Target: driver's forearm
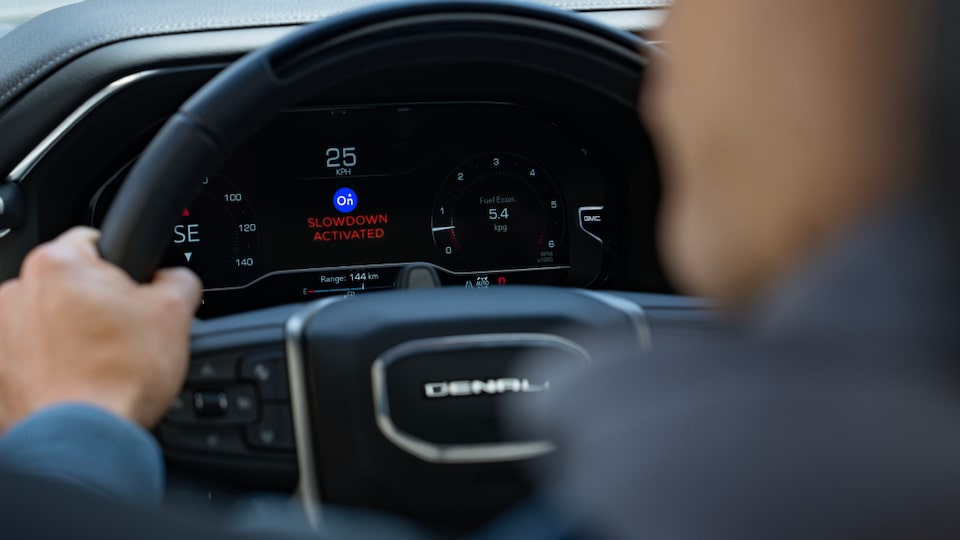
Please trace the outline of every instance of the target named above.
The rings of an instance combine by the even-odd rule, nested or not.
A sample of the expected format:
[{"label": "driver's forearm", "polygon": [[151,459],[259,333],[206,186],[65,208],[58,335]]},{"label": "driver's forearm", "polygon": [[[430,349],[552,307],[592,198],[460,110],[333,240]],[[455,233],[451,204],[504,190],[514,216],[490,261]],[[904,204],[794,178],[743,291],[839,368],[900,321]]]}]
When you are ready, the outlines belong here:
[{"label": "driver's forearm", "polygon": [[164,471],[161,451],[152,436],[141,428],[102,409],[82,404],[66,404],[47,408],[21,421],[0,438],[0,470],[41,476],[78,484],[107,496],[135,504],[157,504],[162,500]]}]

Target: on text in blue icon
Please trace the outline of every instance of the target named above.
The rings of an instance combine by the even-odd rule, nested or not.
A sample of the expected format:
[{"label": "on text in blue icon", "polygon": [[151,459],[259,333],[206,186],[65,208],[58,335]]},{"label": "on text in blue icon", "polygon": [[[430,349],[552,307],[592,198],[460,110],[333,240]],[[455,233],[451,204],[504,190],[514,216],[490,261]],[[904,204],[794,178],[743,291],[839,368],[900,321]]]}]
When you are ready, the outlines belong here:
[{"label": "on text in blue icon", "polygon": [[352,211],[356,208],[358,201],[356,193],[351,188],[341,188],[334,194],[333,203],[335,208],[342,213],[348,213]]}]

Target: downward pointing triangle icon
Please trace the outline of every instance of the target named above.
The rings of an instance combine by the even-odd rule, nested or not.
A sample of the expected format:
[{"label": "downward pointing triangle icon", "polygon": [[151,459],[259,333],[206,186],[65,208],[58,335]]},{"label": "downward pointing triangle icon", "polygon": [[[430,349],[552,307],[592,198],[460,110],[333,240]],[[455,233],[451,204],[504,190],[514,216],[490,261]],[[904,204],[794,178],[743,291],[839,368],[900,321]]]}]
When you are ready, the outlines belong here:
[{"label": "downward pointing triangle icon", "polygon": [[192,256],[192,252],[185,252],[184,255],[187,262],[188,262],[191,260]]}]

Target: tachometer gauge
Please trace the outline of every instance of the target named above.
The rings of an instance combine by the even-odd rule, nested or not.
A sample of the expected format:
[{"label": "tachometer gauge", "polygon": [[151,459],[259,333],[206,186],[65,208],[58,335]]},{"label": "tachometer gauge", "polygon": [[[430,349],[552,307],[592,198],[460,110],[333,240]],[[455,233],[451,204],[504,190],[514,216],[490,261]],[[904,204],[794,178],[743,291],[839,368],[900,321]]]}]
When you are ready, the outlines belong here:
[{"label": "tachometer gauge", "polygon": [[564,213],[562,199],[554,182],[544,170],[523,156],[507,153],[490,153],[473,157],[454,170],[445,180],[435,203],[432,218],[432,233],[444,267],[456,271],[470,271],[551,267],[564,264]]},{"label": "tachometer gauge", "polygon": [[[195,200],[187,207],[183,208],[180,221],[171,232],[171,244],[167,249],[161,262],[164,267],[185,266],[193,270],[201,278],[205,290],[243,285],[256,277],[258,225],[246,196],[222,175],[212,175],[201,180],[202,188]],[[108,184],[96,198],[92,221],[95,226],[99,226],[121,182],[115,181]]]}]

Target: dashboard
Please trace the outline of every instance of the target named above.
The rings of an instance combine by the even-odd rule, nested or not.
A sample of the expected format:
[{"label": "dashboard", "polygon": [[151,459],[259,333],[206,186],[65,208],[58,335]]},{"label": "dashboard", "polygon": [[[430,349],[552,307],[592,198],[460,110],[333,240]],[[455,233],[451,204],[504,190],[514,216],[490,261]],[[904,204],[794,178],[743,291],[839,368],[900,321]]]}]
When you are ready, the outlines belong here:
[{"label": "dashboard", "polygon": [[[277,118],[217,170],[196,181],[196,196],[172,231],[163,265],[186,265],[204,281],[204,295],[198,318],[209,318],[329,296],[350,296],[395,288],[398,272],[411,262],[433,266],[442,285],[472,289],[527,284],[666,293],[673,292],[657,261],[655,224],[660,188],[652,145],[631,111],[604,97],[513,66],[502,66],[478,84],[456,64],[447,67],[442,81],[414,66],[368,76],[332,95],[310,96]],[[222,28],[198,22],[200,32],[142,36],[97,46],[65,63],[5,108],[0,123],[6,136],[0,158],[8,182],[19,186],[29,207],[17,232],[0,237],[0,280],[15,276],[27,251],[74,225],[99,225],[123,180],[156,131],[183,101],[234,58],[294,30],[296,26]],[[624,12],[599,9],[589,15],[622,25],[657,11]],[[168,11],[146,4],[136,18]],[[85,32],[109,23],[93,17]],[[15,34],[4,41],[16,47]]]},{"label": "dashboard", "polygon": [[[188,266],[202,278],[205,291],[198,317],[207,318],[281,304],[339,295],[348,296],[395,288],[398,272],[406,265],[423,262],[434,267],[442,285],[478,289],[516,284],[535,284],[586,287],[597,281],[603,269],[604,243],[611,239],[606,229],[606,178],[594,162],[589,149],[561,128],[561,123],[529,107],[507,102],[368,103],[336,107],[301,107],[282,114],[216,172],[197,180],[195,201],[183,209],[180,222],[172,231],[163,264]],[[88,201],[86,222],[98,227],[133,161],[108,178]]]}]

